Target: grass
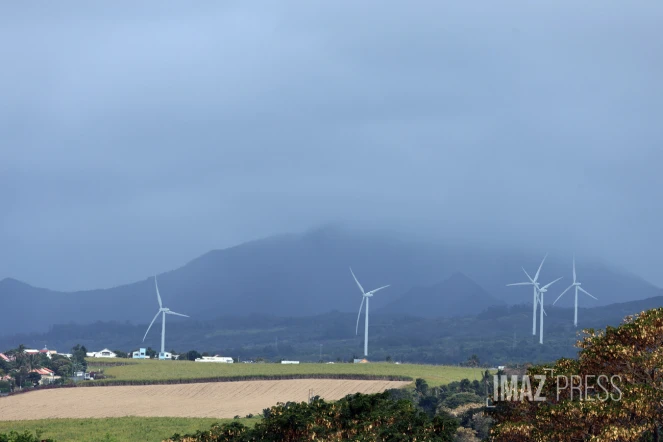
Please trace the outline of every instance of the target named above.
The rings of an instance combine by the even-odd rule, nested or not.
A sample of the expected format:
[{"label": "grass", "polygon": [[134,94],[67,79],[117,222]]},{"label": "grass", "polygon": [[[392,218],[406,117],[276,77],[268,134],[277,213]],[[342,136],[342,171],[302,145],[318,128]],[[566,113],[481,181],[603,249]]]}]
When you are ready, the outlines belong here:
[{"label": "grass", "polygon": [[[6,433],[12,430],[22,433],[27,430],[33,433],[37,430],[42,432],[41,437],[46,438],[52,438],[59,442],[80,442],[160,441],[171,436],[176,433],[183,434],[209,429],[211,425],[217,422],[228,422],[232,419],[196,418],[179,418],[167,417],[161,418],[149,417],[123,417],[119,418],[89,419],[53,419],[26,421],[0,421],[0,433]],[[261,418],[241,418],[239,422],[252,427]]]},{"label": "grass", "polygon": [[[344,363],[326,364],[316,363],[288,364],[264,363],[246,364],[242,363],[230,364],[181,361],[134,360],[110,359],[103,362],[128,362],[130,365],[103,367],[105,374],[119,380],[144,381],[157,381],[222,377],[258,376],[317,375],[362,375],[385,376],[406,376],[413,379],[424,378],[430,386],[439,386],[466,378],[470,380],[481,379],[482,369],[465,367],[383,363],[354,364]],[[89,360],[90,368],[94,369],[95,360]]]}]

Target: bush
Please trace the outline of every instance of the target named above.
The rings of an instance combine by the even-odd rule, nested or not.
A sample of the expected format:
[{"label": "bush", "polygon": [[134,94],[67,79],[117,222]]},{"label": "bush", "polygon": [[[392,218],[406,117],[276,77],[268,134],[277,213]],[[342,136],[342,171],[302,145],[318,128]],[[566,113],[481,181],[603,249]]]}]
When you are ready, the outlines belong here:
[{"label": "bush", "polygon": [[19,433],[15,431],[11,431],[8,433],[0,433],[0,442],[54,442],[54,439],[42,439],[41,436],[42,433],[40,431],[36,431],[34,435],[26,430],[25,432]]},{"label": "bush", "polygon": [[450,396],[443,401],[442,405],[447,408],[452,409],[468,404],[472,403],[476,403],[480,404],[483,402],[482,398],[475,394],[467,392],[457,393]]},{"label": "bush", "polygon": [[308,403],[281,403],[271,408],[269,413],[262,412],[267,416],[252,429],[237,422],[215,426],[210,430],[186,436],[175,435],[170,441],[228,441],[277,440],[281,442],[291,442],[307,440],[327,441],[350,440],[387,440],[397,442],[401,441],[422,440],[433,442],[451,442],[458,427],[458,422],[446,413],[442,413],[432,418],[415,407],[410,401],[402,400],[394,401],[388,392],[366,395],[359,393],[347,396],[339,401],[329,403],[317,398]]}]

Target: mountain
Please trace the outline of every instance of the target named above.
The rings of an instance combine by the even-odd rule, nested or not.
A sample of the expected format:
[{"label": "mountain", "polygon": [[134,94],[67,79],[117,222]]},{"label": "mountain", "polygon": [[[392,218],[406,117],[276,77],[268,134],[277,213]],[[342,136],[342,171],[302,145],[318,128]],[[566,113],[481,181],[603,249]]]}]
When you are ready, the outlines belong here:
[{"label": "mountain", "polygon": [[490,306],[504,304],[504,302],[493,297],[480,286],[464,274],[457,272],[444,281],[429,287],[415,287],[377,312],[382,313],[398,313],[421,317],[445,317],[474,315]]},{"label": "mountain", "polygon": [[[525,287],[506,287],[506,283],[523,281],[522,264],[534,274],[543,256],[518,250],[482,248],[413,241],[394,236],[333,227],[314,230],[301,234],[279,235],[221,250],[213,250],[174,270],[158,275],[160,292],[166,306],[198,320],[253,314],[264,314],[293,317],[320,314],[334,310],[351,313],[357,310],[362,297],[349,272],[350,265],[364,287],[390,286],[373,299],[370,307],[377,309],[386,306],[414,287],[429,287],[457,272],[462,272],[499,300],[512,304],[531,301],[531,291]],[[100,320],[140,323],[148,322],[157,310],[153,277],[113,288],[63,293],[34,287],[12,279],[0,280],[0,335],[45,331],[53,324],[90,323]],[[584,287],[600,300],[582,299],[581,306],[598,306],[661,295],[661,290],[638,277],[602,264],[579,258],[577,262],[578,276]],[[546,282],[562,275],[566,277],[549,291],[548,300],[570,283],[571,253],[566,256],[550,256],[543,268],[540,281]],[[573,297],[565,296],[558,305],[571,305]],[[189,320],[177,318],[173,322]]]},{"label": "mountain", "polygon": [[[574,357],[578,350],[575,346],[580,331],[585,328],[602,329],[609,325],[617,326],[625,316],[663,305],[663,296],[648,299],[599,307],[579,309],[579,328],[573,327],[573,312],[572,308],[547,307],[544,331],[544,345],[538,344],[538,337],[531,334],[531,306],[526,304],[492,306],[475,316],[449,317],[417,317],[401,313],[385,313],[377,311],[372,314],[369,335],[369,359],[382,362],[389,355],[395,361],[454,364],[465,361],[473,354],[478,355],[481,361],[496,366],[511,362],[548,362],[563,357]],[[169,322],[166,345],[177,353],[193,349],[244,359],[266,358],[273,361],[281,358],[305,361],[318,361],[321,349],[324,360],[350,359],[363,352],[363,333],[355,334],[356,313],[331,312],[319,315],[298,317],[279,317],[271,315],[226,316],[204,321],[197,320]],[[159,348],[161,327],[153,327],[144,344],[142,340],[149,318],[137,325],[120,322],[96,322],[87,325],[77,324],[55,325],[46,333],[0,337],[0,352],[24,344],[31,348],[49,347],[64,353],[78,343],[93,351],[107,348],[128,351],[143,347]]]}]

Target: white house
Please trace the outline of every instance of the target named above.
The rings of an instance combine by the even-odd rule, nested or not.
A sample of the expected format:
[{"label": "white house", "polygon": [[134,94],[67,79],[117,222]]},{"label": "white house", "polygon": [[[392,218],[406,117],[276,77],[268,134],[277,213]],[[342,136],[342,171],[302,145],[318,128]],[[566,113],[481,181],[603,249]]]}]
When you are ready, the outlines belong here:
[{"label": "white house", "polygon": [[285,360],[281,361],[281,364],[299,364],[299,361],[288,361]]},{"label": "white house", "polygon": [[134,351],[132,354],[132,358],[139,359],[149,359],[151,358],[147,355],[146,350],[145,348],[141,348],[137,351]]},{"label": "white house", "polygon": [[223,357],[216,355],[214,356],[203,356],[200,358],[195,359],[195,362],[207,362],[226,363],[232,363],[234,362],[232,358],[230,357]]},{"label": "white house", "polygon": [[88,358],[89,357],[100,358],[116,358],[117,356],[115,353],[108,349],[104,349],[98,352],[87,353]]}]

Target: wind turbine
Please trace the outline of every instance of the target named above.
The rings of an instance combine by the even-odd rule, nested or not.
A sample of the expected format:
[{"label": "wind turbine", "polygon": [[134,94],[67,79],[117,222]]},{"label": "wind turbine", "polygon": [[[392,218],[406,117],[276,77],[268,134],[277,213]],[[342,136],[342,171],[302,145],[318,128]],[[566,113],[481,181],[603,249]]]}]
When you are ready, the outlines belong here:
[{"label": "wind turbine", "polygon": [[538,295],[539,285],[538,278],[543,265],[547,257],[547,253],[543,259],[533,279],[524,268],[522,268],[529,280],[529,282],[515,283],[511,284],[507,284],[507,286],[522,286],[533,285],[533,325],[532,334],[536,336],[536,320],[538,299]]},{"label": "wind turbine", "polygon": [[143,343],[151,327],[161,312],[162,316],[162,323],[161,346],[161,350],[159,354],[159,359],[165,359],[165,330],[166,316],[167,314],[180,316],[185,317],[189,317],[189,316],[172,311],[168,308],[163,307],[161,298],[159,292],[156,275],[154,278],[157,297],[159,305],[159,309],[149,326],[147,330],[143,339]]},{"label": "wind turbine", "polygon": [[578,303],[578,291],[581,291],[587,295],[597,300],[599,300],[581,287],[581,283],[577,281],[576,275],[575,260],[575,256],[573,259],[573,282],[568,288],[564,290],[554,302],[553,305],[571,288],[575,287],[575,299],[574,322],[574,326],[577,327]]},{"label": "wind turbine", "polygon": [[543,307],[544,303],[544,295],[547,291],[548,288],[556,282],[563,278],[561,277],[538,289],[539,295],[539,302],[541,303],[540,320],[540,344],[543,344],[543,322],[544,311]]},{"label": "wind turbine", "polygon": [[354,279],[361,291],[363,296],[358,315],[357,322],[356,330],[356,334],[358,334],[358,326],[361,313],[364,302],[366,302],[365,323],[364,351],[364,356],[367,356],[368,350],[367,341],[368,343],[368,335],[369,313],[369,298],[373,296],[377,292],[385,288],[389,287],[389,285],[383,286],[368,292],[365,292],[363,288],[354,274],[350,267],[350,270]]}]

